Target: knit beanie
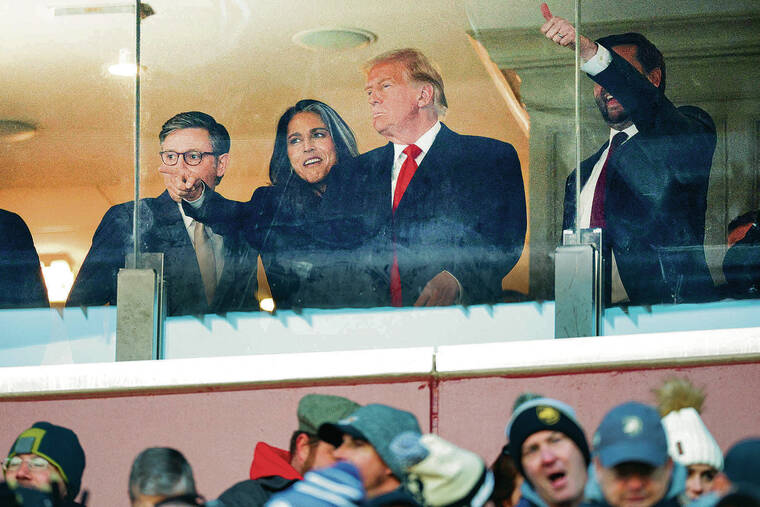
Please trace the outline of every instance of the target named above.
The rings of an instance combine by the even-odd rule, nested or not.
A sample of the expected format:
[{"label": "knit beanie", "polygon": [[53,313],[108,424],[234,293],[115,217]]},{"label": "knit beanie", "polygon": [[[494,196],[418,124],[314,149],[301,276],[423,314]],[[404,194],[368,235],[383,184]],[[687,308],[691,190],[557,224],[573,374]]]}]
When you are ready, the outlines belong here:
[{"label": "knit beanie", "polygon": [[509,450],[520,473],[525,477],[522,462],[522,446],[525,440],[533,434],[543,430],[554,431],[562,433],[572,440],[581,452],[588,467],[590,463],[590,451],[584,431],[577,420],[574,410],[568,405],[560,401],[549,398],[537,398],[521,404],[513,414],[506,428]]},{"label": "knit beanie", "polygon": [[421,435],[413,432],[406,432],[397,436],[392,442],[390,448],[407,471],[406,487],[428,506],[435,507],[477,507],[485,505],[493,491],[494,481],[493,474],[489,471],[481,458],[474,453],[456,446],[434,434]]},{"label": "knit beanie", "polygon": [[673,460],[685,466],[700,464],[710,465],[719,471],[723,469],[723,457],[720,448],[695,409],[690,407],[671,412],[662,418],[662,423],[666,431],[668,443],[668,452]]},{"label": "knit beanie", "polygon": [[85,454],[76,434],[72,430],[46,422],[36,422],[32,427],[21,433],[12,446],[9,452],[9,458],[19,454],[33,454],[44,458],[54,466],[67,486],[67,498],[72,499],[76,497],[80,489],[82,476],[85,466]]}]

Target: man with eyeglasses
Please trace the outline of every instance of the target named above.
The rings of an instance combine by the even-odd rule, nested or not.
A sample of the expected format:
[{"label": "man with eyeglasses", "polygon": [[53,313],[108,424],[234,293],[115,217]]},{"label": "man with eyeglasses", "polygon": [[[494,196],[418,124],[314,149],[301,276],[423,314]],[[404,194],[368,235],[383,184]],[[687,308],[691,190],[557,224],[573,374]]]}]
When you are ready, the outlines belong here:
[{"label": "man with eyeglasses", "polygon": [[7,457],[3,462],[3,471],[5,480],[11,488],[20,487],[49,492],[57,491],[63,501],[63,505],[72,506],[81,505],[73,501],[79,492],[85,464],[85,454],[76,434],[72,430],[46,422],[37,422],[30,428],[21,433],[15,441]]},{"label": "man with eyeglasses", "polygon": [[[217,313],[255,308],[256,272],[256,255],[244,240],[233,234],[225,235],[185,215],[181,205],[182,197],[190,201],[198,198],[203,184],[212,189],[219,184],[229,164],[230,136],[225,127],[208,114],[194,111],[177,114],[164,124],[159,135],[161,168],[172,167],[171,174],[162,173],[166,189],[159,197],[141,199],[139,208],[140,252],[160,252],[164,254],[164,275],[168,315]],[[125,266],[125,256],[133,250],[132,222],[134,202],[127,202],[113,207],[106,213],[94,235],[91,248],[80,270],[67,302],[67,306],[91,306],[117,303],[116,299],[118,270]],[[171,189],[184,189],[181,196]]]}]

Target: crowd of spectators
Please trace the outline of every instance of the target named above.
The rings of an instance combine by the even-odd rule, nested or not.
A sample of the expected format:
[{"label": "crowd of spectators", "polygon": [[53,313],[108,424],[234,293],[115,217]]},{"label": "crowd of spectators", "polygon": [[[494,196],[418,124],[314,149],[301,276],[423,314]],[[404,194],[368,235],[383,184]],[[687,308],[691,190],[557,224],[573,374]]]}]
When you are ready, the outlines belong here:
[{"label": "crowd of spectators", "polygon": [[[298,423],[287,450],[262,442],[256,444],[248,479],[233,484],[216,499],[206,501],[197,490],[191,466],[180,451],[166,447],[149,447],[133,460],[126,491],[132,507],[185,506],[228,507],[259,506],[422,506],[573,507],[753,507],[760,505],[760,437],[745,438],[723,453],[699,415],[705,395],[685,379],[670,379],[656,390],[658,407],[634,401],[619,404],[609,409],[590,440],[571,406],[559,400],[529,392],[518,397],[505,429],[506,443],[490,468],[480,456],[434,434],[424,434],[414,414],[382,404],[360,405],[344,397],[310,393],[300,400],[297,411]],[[3,463],[4,483],[0,483],[0,506],[86,506],[88,493],[81,488],[86,456],[75,431],[47,422],[37,422],[18,436]]]}]

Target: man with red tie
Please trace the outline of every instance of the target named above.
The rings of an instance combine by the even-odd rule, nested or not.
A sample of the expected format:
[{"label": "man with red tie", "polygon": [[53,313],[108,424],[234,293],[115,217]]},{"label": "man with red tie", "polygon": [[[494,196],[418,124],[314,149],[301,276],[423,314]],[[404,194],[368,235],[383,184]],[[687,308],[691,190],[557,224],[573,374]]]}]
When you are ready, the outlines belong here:
[{"label": "man with red tie", "polygon": [[366,64],[366,91],[371,109],[373,127],[390,142],[332,170],[324,203],[329,212],[343,217],[342,237],[360,238],[361,245],[353,251],[355,262],[361,262],[371,275],[370,287],[359,287],[355,294],[370,294],[371,305],[428,306],[498,302],[501,293],[501,279],[512,269],[522,252],[526,227],[524,187],[517,154],[510,144],[488,138],[458,135],[439,121],[447,107],[442,78],[437,70],[419,50],[401,49],[380,55]]},{"label": "man with red tie", "polygon": [[[606,301],[615,304],[651,304],[711,299],[713,292],[713,284],[706,262],[703,248],[708,184],[713,153],[716,145],[716,129],[708,113],[694,106],[675,107],[665,95],[665,63],[661,52],[640,33],[628,33],[603,37],[595,42],[579,34],[581,69],[595,82],[594,97],[603,118],[610,128],[609,141],[581,164],[580,204],[576,207],[575,172],[571,173],[566,184],[563,229],[574,228],[576,213],[580,228],[601,227],[604,231],[606,279],[610,284],[606,291]],[[575,28],[567,20],[552,15],[545,3],[540,7],[546,21],[540,30],[548,39],[560,46],[575,48]]]}]

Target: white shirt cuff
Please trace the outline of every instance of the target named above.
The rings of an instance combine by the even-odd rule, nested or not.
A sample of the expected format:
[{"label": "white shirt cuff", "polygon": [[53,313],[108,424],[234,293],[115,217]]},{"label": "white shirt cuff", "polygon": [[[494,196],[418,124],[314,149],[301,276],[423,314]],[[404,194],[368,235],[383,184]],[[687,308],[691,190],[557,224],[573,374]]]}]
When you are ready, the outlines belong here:
[{"label": "white shirt cuff", "polygon": [[581,70],[591,76],[594,76],[605,70],[608,67],[612,60],[609,50],[597,43],[597,51],[594,57],[581,65]]}]

